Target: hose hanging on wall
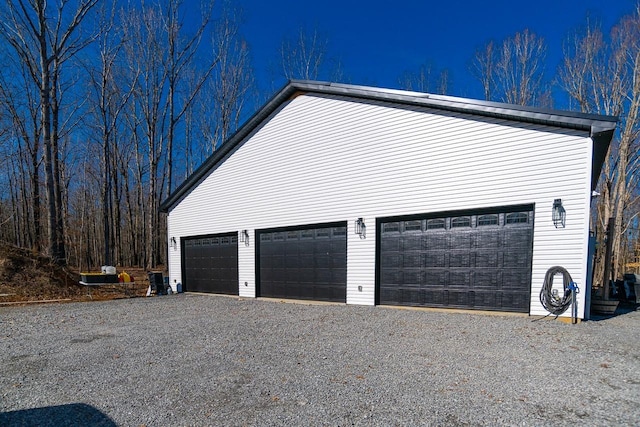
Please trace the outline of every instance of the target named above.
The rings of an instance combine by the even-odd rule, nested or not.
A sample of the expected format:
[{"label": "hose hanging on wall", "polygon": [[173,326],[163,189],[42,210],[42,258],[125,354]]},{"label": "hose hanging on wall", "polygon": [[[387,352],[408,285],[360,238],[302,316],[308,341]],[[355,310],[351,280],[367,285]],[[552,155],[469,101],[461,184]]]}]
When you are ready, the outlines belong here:
[{"label": "hose hanging on wall", "polygon": [[[558,266],[553,266],[546,273],[543,285],[540,292],[540,301],[544,308],[552,314],[557,316],[565,312],[572,303],[572,294],[574,295],[579,291],[576,285],[573,281],[570,274],[565,268]],[[564,293],[562,297],[559,296],[553,292],[553,279],[556,274],[563,274],[563,281]]]}]

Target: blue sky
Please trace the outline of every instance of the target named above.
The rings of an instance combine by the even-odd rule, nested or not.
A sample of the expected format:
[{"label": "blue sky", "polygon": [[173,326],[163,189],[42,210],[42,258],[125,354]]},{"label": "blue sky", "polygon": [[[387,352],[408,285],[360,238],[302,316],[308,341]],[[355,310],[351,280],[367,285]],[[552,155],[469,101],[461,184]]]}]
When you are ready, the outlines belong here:
[{"label": "blue sky", "polygon": [[[547,44],[547,65],[551,74],[561,61],[563,41],[570,31],[585,25],[588,16],[599,21],[606,33],[623,15],[634,11],[635,0],[538,0],[534,1],[504,0],[464,1],[460,0],[430,1],[407,0],[381,1],[330,0],[318,2],[286,0],[236,0],[235,4],[243,6],[245,20],[241,29],[251,48],[258,83],[266,90],[272,86],[273,74],[267,70],[278,65],[278,50],[284,36],[295,33],[300,26],[319,29],[329,40],[329,55],[339,59],[348,83],[398,88],[400,76],[406,71],[417,71],[422,63],[433,63],[437,69],[447,68],[452,74],[452,95],[476,98],[482,97],[481,86],[470,76],[469,63],[476,50],[490,40],[500,41],[526,28],[544,38]],[[274,84],[279,89],[284,79]]]}]

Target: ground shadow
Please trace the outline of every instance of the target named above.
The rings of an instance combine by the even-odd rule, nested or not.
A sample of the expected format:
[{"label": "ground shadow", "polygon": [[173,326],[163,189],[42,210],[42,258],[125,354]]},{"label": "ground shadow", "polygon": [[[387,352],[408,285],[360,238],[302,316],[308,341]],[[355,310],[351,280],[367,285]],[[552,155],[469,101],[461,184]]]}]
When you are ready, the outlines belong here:
[{"label": "ground shadow", "polygon": [[637,303],[629,301],[620,301],[614,313],[605,315],[592,312],[589,320],[594,321],[604,320],[609,319],[630,313],[636,311],[640,311],[640,303]]},{"label": "ground shadow", "polygon": [[0,425],[5,426],[37,426],[42,427],[46,426],[67,427],[93,426],[110,427],[117,427],[117,424],[105,414],[95,407],[81,403],[80,403],[29,409],[0,413]]}]

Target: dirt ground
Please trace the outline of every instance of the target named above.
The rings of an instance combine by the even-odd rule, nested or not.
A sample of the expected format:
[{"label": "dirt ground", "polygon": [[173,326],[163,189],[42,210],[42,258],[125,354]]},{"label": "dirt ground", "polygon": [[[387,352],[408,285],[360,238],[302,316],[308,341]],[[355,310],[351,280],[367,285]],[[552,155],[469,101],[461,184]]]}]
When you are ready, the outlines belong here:
[{"label": "dirt ground", "polygon": [[134,277],[134,283],[96,286],[88,287],[80,284],[80,271],[71,267],[59,267],[48,258],[26,249],[0,244],[0,305],[4,305],[57,300],[69,301],[109,300],[145,296],[149,284],[146,271],[141,268],[135,268],[117,267],[117,273],[126,272]]}]

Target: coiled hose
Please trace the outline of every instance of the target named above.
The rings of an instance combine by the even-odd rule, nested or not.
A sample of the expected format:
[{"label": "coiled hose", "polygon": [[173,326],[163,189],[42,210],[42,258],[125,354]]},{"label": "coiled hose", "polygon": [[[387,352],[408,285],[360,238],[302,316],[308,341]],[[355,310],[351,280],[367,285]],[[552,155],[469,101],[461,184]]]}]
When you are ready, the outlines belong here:
[{"label": "coiled hose", "polygon": [[[552,314],[557,316],[565,312],[572,303],[571,293],[575,286],[570,274],[565,268],[558,266],[553,266],[546,273],[543,285],[540,292],[540,301],[544,308]],[[564,293],[562,298],[553,294],[553,279],[556,274],[563,274],[563,279]]]}]

